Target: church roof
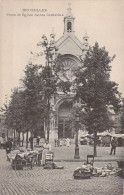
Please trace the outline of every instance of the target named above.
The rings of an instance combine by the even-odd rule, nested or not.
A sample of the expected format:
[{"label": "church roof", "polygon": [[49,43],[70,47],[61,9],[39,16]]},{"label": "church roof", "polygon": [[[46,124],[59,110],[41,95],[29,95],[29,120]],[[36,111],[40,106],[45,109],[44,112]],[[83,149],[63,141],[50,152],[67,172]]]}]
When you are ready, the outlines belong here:
[{"label": "church roof", "polygon": [[82,51],[83,47],[83,43],[81,43],[81,42],[75,35],[71,36],[72,35],[64,36],[64,35],[60,37],[56,42],[56,46],[59,47],[60,47],[60,46],[63,42],[67,41],[68,38],[70,38]]},{"label": "church roof", "polygon": [[70,32],[70,36],[68,32],[68,35],[64,36],[66,35],[61,36],[56,42],[56,47],[60,50],[57,52],[64,54],[69,53],[67,54],[72,54],[78,56],[82,54],[83,47],[84,47],[83,45],[73,33],[73,36]]}]

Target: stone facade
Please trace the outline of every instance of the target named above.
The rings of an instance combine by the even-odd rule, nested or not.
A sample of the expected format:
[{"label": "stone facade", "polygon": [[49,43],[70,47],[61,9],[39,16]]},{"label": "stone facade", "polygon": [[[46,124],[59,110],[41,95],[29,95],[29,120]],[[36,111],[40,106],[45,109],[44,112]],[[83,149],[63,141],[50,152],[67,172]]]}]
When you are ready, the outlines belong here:
[{"label": "stone facade", "polygon": [[75,19],[72,14],[71,11],[70,4],[67,10],[67,14],[64,18],[64,30],[63,34],[56,42],[56,47],[58,48],[58,52],[61,56],[61,63],[64,68],[64,75],[60,71],[60,78],[63,80],[69,79],[72,83],[72,85],[71,92],[65,95],[64,93],[58,90],[58,91],[54,96],[51,101],[52,108],[53,112],[51,113],[50,120],[50,133],[49,138],[50,136],[50,141],[53,141],[54,139],[63,138],[74,138],[74,133],[69,123],[69,116],[71,112],[72,106],[71,100],[74,95],[74,91],[73,80],[74,76],[73,74],[80,65],[80,61],[84,58],[85,54],[89,47],[88,42],[88,37],[86,34],[83,39],[83,43],[81,43],[75,35],[74,26],[74,21]]}]

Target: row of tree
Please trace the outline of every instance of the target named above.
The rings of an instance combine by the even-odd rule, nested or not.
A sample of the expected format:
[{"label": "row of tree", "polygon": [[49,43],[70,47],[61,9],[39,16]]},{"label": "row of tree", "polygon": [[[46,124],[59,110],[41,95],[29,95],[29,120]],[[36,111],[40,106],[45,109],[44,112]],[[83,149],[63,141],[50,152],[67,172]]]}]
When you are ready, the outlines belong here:
[{"label": "row of tree", "polygon": [[[80,101],[80,107],[78,111],[80,115],[80,123],[86,126],[89,133],[94,133],[94,137],[96,138],[97,133],[112,128],[112,122],[110,118],[109,108],[111,105],[116,113],[120,111],[121,105],[121,96],[118,90],[118,85],[114,82],[110,80],[111,67],[110,64],[114,59],[115,55],[111,58],[108,52],[104,49],[106,47],[100,48],[97,42],[93,47],[90,47],[84,59],[81,63],[81,65],[75,73],[75,86],[76,86],[74,99],[73,103],[74,102]],[[37,129],[41,129],[41,126],[43,126],[44,122],[49,126],[49,115],[51,107],[50,106],[50,99],[54,94],[57,90],[59,88],[66,93],[70,91],[71,83],[70,81],[62,81],[59,77],[59,73],[61,70],[61,66],[57,62],[62,60],[60,55],[49,65],[49,53],[47,53],[47,58],[46,59],[48,62],[45,66],[40,66],[31,64],[27,65],[24,71],[26,76],[22,80],[24,86],[24,90],[20,92],[17,88],[13,93],[9,105],[5,105],[5,108],[2,108],[6,117],[5,124],[10,128],[15,128],[16,123],[16,130],[20,131],[28,132],[29,130],[33,132]],[[96,145],[94,145],[94,153],[96,156]],[[48,44],[45,49],[47,50],[49,49]]]}]

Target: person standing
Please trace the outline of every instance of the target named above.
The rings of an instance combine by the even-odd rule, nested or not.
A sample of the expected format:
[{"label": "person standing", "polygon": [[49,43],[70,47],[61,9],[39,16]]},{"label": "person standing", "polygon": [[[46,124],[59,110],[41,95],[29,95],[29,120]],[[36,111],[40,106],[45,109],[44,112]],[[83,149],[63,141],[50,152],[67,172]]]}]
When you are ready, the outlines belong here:
[{"label": "person standing", "polygon": [[33,149],[33,137],[32,135],[29,139],[30,143],[30,147],[32,151]]},{"label": "person standing", "polygon": [[38,136],[36,140],[37,146],[39,146],[40,138]]},{"label": "person standing", "polygon": [[8,159],[8,155],[11,151],[13,146],[12,143],[12,142],[10,138],[8,138],[8,141],[6,143],[6,150],[7,160],[10,160]]},{"label": "person standing", "polygon": [[66,146],[69,147],[70,145],[70,139],[68,137],[66,140]]},{"label": "person standing", "polygon": [[11,152],[12,148],[12,142],[10,138],[8,138],[8,141],[6,143],[6,152],[7,154]]},{"label": "person standing", "polygon": [[111,141],[111,150],[110,155],[112,155],[113,151],[115,156],[116,152],[117,142],[114,136],[113,139]]},{"label": "person standing", "polygon": [[51,146],[48,141],[49,140],[46,140],[44,145],[43,146],[42,158],[41,165],[45,165],[45,162],[46,154],[48,154],[50,150],[51,152]]}]

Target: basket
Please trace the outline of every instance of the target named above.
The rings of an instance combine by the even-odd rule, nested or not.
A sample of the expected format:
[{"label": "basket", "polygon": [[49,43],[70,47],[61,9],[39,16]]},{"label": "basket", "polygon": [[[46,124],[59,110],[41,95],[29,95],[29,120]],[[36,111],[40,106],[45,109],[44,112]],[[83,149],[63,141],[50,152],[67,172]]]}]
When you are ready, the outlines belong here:
[{"label": "basket", "polygon": [[74,179],[90,179],[91,175],[91,172],[90,171],[86,171],[86,170],[80,168],[80,169],[75,170],[73,175]]}]

